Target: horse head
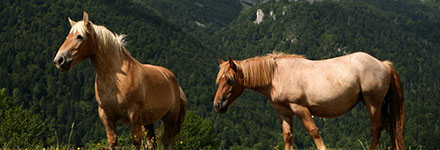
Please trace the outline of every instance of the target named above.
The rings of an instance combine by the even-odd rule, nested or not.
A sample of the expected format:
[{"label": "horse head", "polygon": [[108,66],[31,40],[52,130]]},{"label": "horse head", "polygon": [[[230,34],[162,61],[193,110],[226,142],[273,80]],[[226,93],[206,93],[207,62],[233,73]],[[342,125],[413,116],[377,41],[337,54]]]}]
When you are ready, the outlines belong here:
[{"label": "horse head", "polygon": [[243,85],[243,75],[238,65],[233,61],[231,57],[230,56],[228,62],[224,62],[220,57],[218,60],[220,64],[220,68],[217,79],[218,84],[218,88],[214,100],[214,108],[215,108],[217,112],[222,114],[226,112],[228,107],[235,101],[237,97],[241,95],[243,92],[245,87]]},{"label": "horse head", "polygon": [[54,59],[54,64],[55,62],[57,68],[62,71],[65,72],[69,71],[73,66],[86,59],[92,56],[96,53],[96,47],[94,35],[94,29],[93,24],[89,21],[88,14],[84,11],[83,21],[76,22],[68,18],[69,21],[72,27],[64,42],[59,49]]}]

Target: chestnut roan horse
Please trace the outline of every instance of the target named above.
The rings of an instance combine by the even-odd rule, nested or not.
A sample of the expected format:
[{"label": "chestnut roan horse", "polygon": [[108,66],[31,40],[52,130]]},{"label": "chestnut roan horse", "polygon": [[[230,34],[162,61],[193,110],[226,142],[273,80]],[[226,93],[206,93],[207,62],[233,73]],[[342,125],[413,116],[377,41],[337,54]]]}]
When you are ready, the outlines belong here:
[{"label": "chestnut roan horse", "polygon": [[264,56],[252,58],[240,61],[234,60],[230,57],[226,62],[219,58],[220,68],[217,78],[218,88],[214,101],[214,107],[218,113],[225,113],[227,109],[242,92],[247,87],[266,96],[276,111],[281,122],[286,150],[293,150],[292,139],[292,117],[297,116],[312,137],[318,149],[322,150],[327,149],[311,116],[325,117],[329,118],[339,116],[350,111],[361,100],[367,107],[371,122],[372,138],[370,149],[376,149],[382,129],[385,128],[389,134],[394,148],[398,150],[405,149],[404,144],[404,98],[400,80],[391,62],[387,61],[380,61],[366,53],[358,52],[352,54],[325,60],[312,61],[297,55],[288,55],[280,53],[275,53]]},{"label": "chestnut roan horse", "polygon": [[95,94],[98,105],[99,115],[102,122],[105,127],[110,149],[115,149],[117,145],[117,135],[116,122],[121,122],[130,126],[132,134],[132,141],[136,149],[140,149],[143,137],[143,133],[147,133],[147,144],[149,149],[155,149],[156,145],[153,123],[162,119],[164,126],[164,134],[162,138],[165,148],[169,149],[174,142],[174,138],[180,131],[185,115],[187,102],[184,93],[180,87],[174,74],[169,70],[163,67],[146,64],[142,64],[132,57],[126,50],[124,45],[123,36],[114,34],[103,26],[94,25],[89,19],[87,13],[84,12],[83,21],[76,22],[68,19],[72,27],[66,39],[56,54],[54,61],[58,69],[64,72],[68,71],[76,64],[86,59],[90,58],[93,65],[96,71],[95,86]]}]

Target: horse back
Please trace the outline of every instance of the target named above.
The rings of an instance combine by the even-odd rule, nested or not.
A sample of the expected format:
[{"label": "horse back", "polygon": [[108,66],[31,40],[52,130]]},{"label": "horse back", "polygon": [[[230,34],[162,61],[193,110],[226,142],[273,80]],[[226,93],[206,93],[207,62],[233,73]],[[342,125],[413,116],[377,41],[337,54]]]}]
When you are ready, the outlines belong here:
[{"label": "horse back", "polygon": [[[313,115],[324,117],[335,117],[345,113],[355,106],[359,100],[361,93],[366,89],[372,90],[385,84],[381,79],[386,78],[386,69],[380,61],[365,53],[359,52],[348,55],[324,60],[312,60],[293,58],[295,59],[287,58],[277,59],[277,69],[275,69],[274,76],[272,83],[273,91],[272,100],[276,103],[277,101],[281,102],[287,100],[291,103],[294,103],[309,107]],[[336,111],[334,108],[338,108]]]}]

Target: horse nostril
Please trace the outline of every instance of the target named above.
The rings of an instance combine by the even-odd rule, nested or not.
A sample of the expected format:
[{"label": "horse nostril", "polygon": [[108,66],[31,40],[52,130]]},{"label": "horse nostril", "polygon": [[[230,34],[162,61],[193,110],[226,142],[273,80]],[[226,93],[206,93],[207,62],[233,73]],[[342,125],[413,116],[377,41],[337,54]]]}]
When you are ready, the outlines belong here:
[{"label": "horse nostril", "polygon": [[61,65],[65,62],[64,61],[63,57],[60,57],[57,62],[60,66]]},{"label": "horse nostril", "polygon": [[215,109],[218,110],[222,109],[221,108],[221,103],[219,102],[218,101],[215,105]]}]

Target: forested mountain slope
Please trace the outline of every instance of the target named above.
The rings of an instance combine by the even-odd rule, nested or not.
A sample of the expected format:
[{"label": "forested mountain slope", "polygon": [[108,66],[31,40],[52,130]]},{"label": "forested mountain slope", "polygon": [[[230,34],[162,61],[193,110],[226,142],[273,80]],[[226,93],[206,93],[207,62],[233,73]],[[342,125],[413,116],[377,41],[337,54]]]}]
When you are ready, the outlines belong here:
[{"label": "forested mountain slope", "polygon": [[[406,100],[406,145],[411,148],[422,147],[428,149],[440,147],[440,114],[437,110],[440,106],[439,84],[440,56],[439,52],[440,40],[440,14],[437,3],[430,1],[422,2],[414,0],[402,1],[357,1],[351,0],[318,2],[290,1],[272,1],[253,6],[262,1],[225,1],[207,0],[203,1],[141,0],[126,1],[120,0],[104,1],[46,0],[1,0],[0,6],[0,88],[6,88],[5,93],[10,101],[0,101],[0,108],[10,108],[10,105],[21,106],[26,110],[25,114],[33,113],[42,120],[46,127],[39,126],[40,134],[32,137],[46,145],[67,144],[72,124],[75,123],[73,134],[70,142],[77,146],[83,146],[87,143],[96,143],[105,138],[105,131],[98,116],[93,87],[95,73],[90,62],[86,61],[76,66],[69,73],[63,73],[57,70],[52,61],[70,28],[67,17],[77,21],[82,19],[83,11],[87,11],[92,22],[104,26],[117,34],[127,34],[127,48],[131,55],[143,63],[165,66],[175,73],[188,99],[188,109],[194,112],[187,116],[189,126],[193,125],[201,130],[183,128],[183,137],[192,137],[188,132],[207,131],[199,134],[204,135],[185,140],[205,140],[210,148],[227,149],[272,149],[277,146],[283,147],[281,128],[278,118],[270,103],[261,94],[248,90],[234,103],[226,114],[220,115],[213,111],[212,103],[216,88],[215,82],[218,66],[216,57],[242,59],[267,54],[274,50],[303,55],[310,59],[325,59],[359,51],[364,51],[382,60],[389,60],[393,62],[400,76],[404,87]],[[368,145],[371,137],[368,113],[361,102],[352,111],[338,118],[327,119],[315,118],[321,135],[329,148],[362,149],[359,141]],[[305,149],[314,147],[312,140],[298,119],[294,119],[294,138],[295,148]],[[258,24],[254,23],[258,8],[264,12],[263,21]],[[381,146],[391,146],[388,137],[384,131]],[[120,135],[128,135],[126,126],[121,126]],[[214,128],[215,133],[209,132],[210,128],[202,128],[201,125]],[[179,146],[179,150],[190,147]]]},{"label": "forested mountain slope", "polygon": [[[105,137],[105,132],[97,112],[97,104],[94,98],[94,84],[95,73],[89,60],[74,67],[70,72],[64,73],[56,69],[52,60],[70,30],[70,25],[67,20],[68,16],[77,21],[82,20],[83,11],[87,11],[93,23],[105,26],[112,31],[118,34],[127,34],[128,50],[139,62],[165,66],[174,72],[187,95],[189,100],[189,108],[197,108],[199,99],[208,100],[214,88],[214,77],[208,76],[204,71],[215,72],[215,59],[208,59],[213,52],[208,50],[191,36],[185,34],[180,27],[164,18],[151,8],[122,0],[108,1],[81,1],[69,0],[57,1],[53,0],[45,1],[38,0],[24,1],[0,1],[0,44],[0,88],[6,88],[8,94],[15,105],[20,105],[31,110],[35,113],[41,114],[41,117],[48,120],[52,130],[41,136],[51,137],[53,145],[56,135],[60,143],[67,143],[68,138],[72,123],[75,125],[71,143],[78,145],[83,145],[88,142],[99,141]],[[212,105],[204,104],[210,109]]]},{"label": "forested mountain slope", "polygon": [[[391,60],[397,69],[404,87],[406,99],[406,138],[407,146],[413,146],[422,145],[426,148],[440,147],[435,141],[440,138],[439,113],[435,110],[440,107],[438,90],[440,81],[438,76],[440,65],[439,57],[440,27],[439,9],[430,7],[418,1],[327,1],[323,2],[271,2],[256,6],[245,11],[227,27],[217,32],[211,39],[209,46],[216,51],[218,55],[224,58],[231,56],[236,59],[243,59],[269,53],[273,50],[304,55],[310,59],[324,59],[343,55],[359,51],[364,51],[382,60]],[[261,122],[263,112],[272,109],[263,96],[252,92],[246,92],[232,105],[231,110],[221,117],[231,118],[235,124],[240,121],[241,126],[235,131],[246,131],[246,135],[252,135],[240,138],[238,145],[254,144],[258,141],[269,141],[264,139],[273,139],[282,136],[273,134],[281,131],[278,124],[272,124],[278,117],[271,111],[272,121]],[[353,111],[339,118],[329,119],[315,119],[325,142],[331,147],[343,147],[353,149],[361,149],[358,140],[369,143],[371,137],[368,113],[360,102]],[[314,145],[299,121],[295,120],[294,141],[298,148],[306,148]],[[229,129],[219,132],[221,139],[233,143],[238,140],[229,140],[235,132]],[[261,9],[264,13],[263,22],[255,24],[257,9]],[[260,130],[256,131],[255,126],[258,128],[262,126],[273,126],[273,130],[264,133]],[[259,140],[247,142],[247,138],[253,138],[258,135],[265,135]],[[383,143],[388,140],[388,136],[382,135]]]},{"label": "forested mountain slope", "polygon": [[241,11],[242,7],[238,0],[224,0],[220,1],[214,0],[183,0],[179,1],[169,0],[149,0],[143,1],[139,0],[139,4],[144,4],[155,9],[165,17],[172,21],[179,22],[182,26],[195,25],[202,26],[224,27],[228,25],[228,23],[235,19]]}]

